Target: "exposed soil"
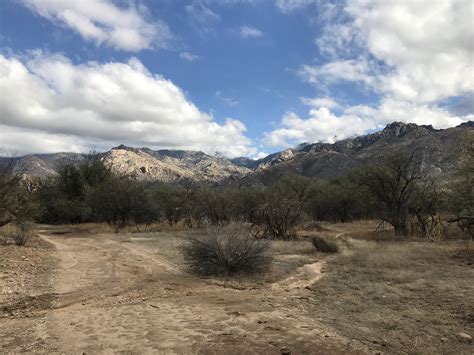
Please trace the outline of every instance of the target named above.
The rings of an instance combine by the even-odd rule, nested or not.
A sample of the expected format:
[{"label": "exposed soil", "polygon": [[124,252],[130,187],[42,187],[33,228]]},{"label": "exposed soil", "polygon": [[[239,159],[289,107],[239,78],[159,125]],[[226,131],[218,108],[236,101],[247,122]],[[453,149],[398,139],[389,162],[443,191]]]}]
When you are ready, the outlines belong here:
[{"label": "exposed soil", "polygon": [[[339,335],[330,327],[321,324],[306,304],[311,291],[305,288],[318,280],[323,260],[294,270],[294,275],[272,283],[255,280],[243,282],[196,278],[180,268],[176,250],[181,238],[167,234],[150,236],[95,234],[49,228],[42,231],[39,236],[57,250],[35,250],[39,263],[49,260],[34,276],[30,286],[21,289],[21,281],[15,277],[20,288],[18,297],[1,297],[0,332],[5,335],[0,342],[0,350],[6,352],[34,351],[47,352],[128,352],[137,353],[159,351],[175,353],[280,353],[282,348],[290,348],[293,354],[361,353],[370,351],[369,347]],[[1,250],[15,260],[28,249],[12,246]],[[53,271],[55,257],[59,261]]]},{"label": "exposed soil", "polygon": [[291,242],[274,241],[272,246],[275,257],[273,270],[269,274],[229,279],[199,278],[184,270],[179,247],[189,235],[200,231],[174,231],[130,234],[91,233],[86,230],[46,227],[24,247],[0,245],[0,352],[89,353],[133,353],[278,354],[289,348],[293,354],[402,353],[445,353],[472,354],[472,343],[459,337],[459,333],[473,334],[474,289],[471,283],[474,273],[471,261],[452,257],[453,243],[382,243],[351,238],[351,231],[367,230],[367,226],[355,224],[340,226],[334,225],[318,233],[336,239],[342,250],[339,254],[327,256],[314,252],[308,239]]}]

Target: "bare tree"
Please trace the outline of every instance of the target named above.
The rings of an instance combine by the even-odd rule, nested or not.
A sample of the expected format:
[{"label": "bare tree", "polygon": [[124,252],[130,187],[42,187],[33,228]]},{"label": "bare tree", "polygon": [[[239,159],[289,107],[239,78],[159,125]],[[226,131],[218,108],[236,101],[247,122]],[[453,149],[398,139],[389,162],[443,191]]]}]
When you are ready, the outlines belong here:
[{"label": "bare tree", "polygon": [[22,177],[14,172],[14,161],[11,157],[4,166],[0,167],[0,226],[10,223],[16,220],[17,212],[20,207],[17,200],[17,192],[21,178]]},{"label": "bare tree", "polygon": [[304,209],[308,193],[309,180],[302,177],[295,176],[293,177],[286,177],[282,179],[266,191],[264,199],[261,204],[258,213],[258,222],[265,227],[264,235],[276,239],[290,239],[294,233],[293,229],[302,218],[304,213]]},{"label": "bare tree", "polygon": [[95,212],[96,217],[114,227],[116,234],[125,227],[131,225],[136,225],[140,223],[149,223],[158,218],[157,212],[152,205],[149,197],[143,185],[136,181],[125,178],[113,178],[108,180],[107,184],[103,184],[89,194],[88,198],[88,202]]},{"label": "bare tree", "polygon": [[418,190],[419,184],[423,177],[421,166],[421,160],[413,154],[409,155],[397,154],[390,157],[382,164],[378,164],[365,170],[362,176],[361,182],[369,189],[378,204],[379,210],[378,212],[381,219],[389,223],[393,226],[397,236],[403,236],[407,235],[409,230],[408,226],[410,211],[414,203],[414,199]]},{"label": "bare tree", "polygon": [[457,171],[456,181],[451,185],[451,208],[455,214],[455,218],[451,219],[450,222],[456,222],[460,228],[472,236],[474,233],[474,132],[472,132],[465,137],[465,145],[461,155]]}]

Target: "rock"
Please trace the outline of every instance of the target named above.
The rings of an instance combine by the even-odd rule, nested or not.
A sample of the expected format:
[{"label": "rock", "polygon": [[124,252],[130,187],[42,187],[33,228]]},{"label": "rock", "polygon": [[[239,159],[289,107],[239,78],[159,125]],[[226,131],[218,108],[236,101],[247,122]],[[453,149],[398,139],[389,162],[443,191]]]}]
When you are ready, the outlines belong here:
[{"label": "rock", "polygon": [[472,341],[472,337],[469,335],[465,333],[461,332],[457,334],[458,337],[461,341],[471,343]]},{"label": "rock", "polygon": [[282,347],[280,350],[281,354],[284,355],[291,355],[291,351],[290,348],[286,347]]},{"label": "rock", "polygon": [[445,343],[448,342],[448,338],[444,337],[443,336],[440,340]]}]

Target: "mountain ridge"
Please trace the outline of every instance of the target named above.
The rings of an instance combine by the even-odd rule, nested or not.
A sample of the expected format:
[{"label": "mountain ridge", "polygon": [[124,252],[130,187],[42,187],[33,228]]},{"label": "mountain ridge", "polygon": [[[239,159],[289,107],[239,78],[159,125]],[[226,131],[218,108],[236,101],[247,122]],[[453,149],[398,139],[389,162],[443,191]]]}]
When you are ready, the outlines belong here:
[{"label": "mountain ridge", "polygon": [[[380,131],[331,143],[305,143],[295,147],[271,154],[261,159],[255,160],[244,157],[230,159],[220,156],[212,156],[200,151],[163,149],[155,150],[145,147],[141,148],[129,147],[122,144],[97,155],[116,172],[144,182],[178,183],[188,181],[203,183],[223,183],[239,181],[266,183],[281,175],[289,173],[325,179],[330,179],[343,175],[352,169],[382,159],[385,155],[402,152],[418,151],[424,158],[424,163],[430,171],[444,177],[448,175],[450,170],[454,169],[460,153],[464,134],[474,134],[474,121],[468,121],[457,126],[445,129],[436,129],[429,125],[417,125],[413,123],[392,122]],[[20,157],[13,158],[14,172],[30,176],[48,177],[55,174],[59,166],[65,162],[78,162],[85,158],[86,154],[64,152],[51,154],[31,154]],[[0,166],[6,164],[9,158],[0,158]]]}]

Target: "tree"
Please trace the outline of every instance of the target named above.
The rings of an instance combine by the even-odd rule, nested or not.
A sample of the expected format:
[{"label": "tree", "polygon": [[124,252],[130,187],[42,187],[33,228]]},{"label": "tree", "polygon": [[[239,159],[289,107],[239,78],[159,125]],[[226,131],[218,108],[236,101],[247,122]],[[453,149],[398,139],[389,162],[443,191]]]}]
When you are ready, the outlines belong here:
[{"label": "tree", "polygon": [[102,185],[107,184],[108,180],[113,177],[109,167],[105,166],[97,154],[92,153],[84,157],[82,161],[67,161],[62,163],[58,168],[58,175],[41,183],[38,193],[42,208],[42,212],[41,221],[48,223],[80,223],[92,220],[96,211],[86,202],[86,196],[93,190]]},{"label": "tree", "polygon": [[188,215],[189,209],[189,203],[190,195],[187,190],[179,187],[161,186],[161,187],[152,192],[153,199],[157,201],[162,217],[164,217],[170,226],[172,226],[176,224],[186,216]]},{"label": "tree", "polygon": [[127,226],[135,224],[145,223],[149,223],[158,218],[157,212],[152,204],[148,194],[143,185],[139,182],[125,178],[116,177],[108,180],[107,184],[103,184],[94,190],[90,192],[87,199],[89,204],[93,209],[96,217],[114,227],[116,233]]},{"label": "tree", "polygon": [[379,217],[393,226],[397,236],[403,236],[407,235],[409,230],[408,226],[410,211],[415,204],[416,193],[423,178],[423,174],[421,168],[421,160],[414,155],[397,154],[388,158],[384,163],[375,165],[365,170],[361,175],[360,181],[370,192],[373,196],[377,204]]},{"label": "tree", "polygon": [[474,232],[474,132],[471,131],[466,137],[464,146],[457,169],[456,180],[451,186],[451,199],[450,204],[451,210],[455,213],[455,217],[450,221],[458,223],[459,227],[467,233],[473,236]]},{"label": "tree", "polygon": [[0,227],[10,223],[18,223],[25,222],[34,218],[38,209],[36,204],[33,198],[26,188],[22,176],[14,171],[14,160],[10,158],[6,165],[0,167]]},{"label": "tree", "polygon": [[288,239],[292,237],[292,230],[303,217],[309,184],[309,179],[297,176],[292,177],[285,177],[269,188],[266,191],[264,200],[260,206],[258,214],[258,221],[265,226],[264,235],[277,239]]},{"label": "tree", "polygon": [[0,168],[0,226],[2,226],[9,223],[15,219],[16,199],[16,192],[20,179],[19,175],[13,173],[13,161],[14,160],[10,159],[6,166]]},{"label": "tree", "polygon": [[365,213],[364,208],[365,203],[364,194],[365,192],[363,188],[349,177],[344,177],[326,183],[320,182],[313,184],[310,190],[308,204],[308,210],[314,219],[347,222],[360,217]]}]

